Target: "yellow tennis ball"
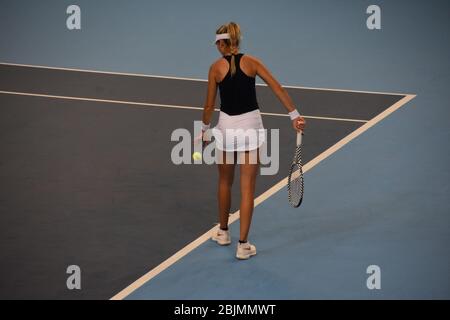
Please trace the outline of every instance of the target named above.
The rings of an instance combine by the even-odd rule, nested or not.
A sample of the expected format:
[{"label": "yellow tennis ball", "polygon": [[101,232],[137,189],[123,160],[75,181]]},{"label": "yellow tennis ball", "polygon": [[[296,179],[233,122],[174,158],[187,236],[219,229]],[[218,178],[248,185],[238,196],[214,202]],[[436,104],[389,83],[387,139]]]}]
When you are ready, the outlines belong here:
[{"label": "yellow tennis ball", "polygon": [[192,156],[193,159],[197,161],[197,160],[201,160],[202,158],[202,156],[200,152],[194,152]]}]

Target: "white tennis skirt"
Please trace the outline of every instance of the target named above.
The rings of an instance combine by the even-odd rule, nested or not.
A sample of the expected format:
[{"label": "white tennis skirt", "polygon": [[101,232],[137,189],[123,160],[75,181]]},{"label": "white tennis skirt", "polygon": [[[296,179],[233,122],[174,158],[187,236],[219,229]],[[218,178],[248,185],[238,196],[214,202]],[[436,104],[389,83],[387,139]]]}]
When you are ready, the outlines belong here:
[{"label": "white tennis skirt", "polygon": [[259,109],[257,109],[243,114],[231,116],[221,111],[219,117],[218,124],[211,130],[215,139],[216,147],[220,150],[229,152],[236,151],[248,151],[258,149],[265,141],[265,131],[263,125],[262,118]]}]

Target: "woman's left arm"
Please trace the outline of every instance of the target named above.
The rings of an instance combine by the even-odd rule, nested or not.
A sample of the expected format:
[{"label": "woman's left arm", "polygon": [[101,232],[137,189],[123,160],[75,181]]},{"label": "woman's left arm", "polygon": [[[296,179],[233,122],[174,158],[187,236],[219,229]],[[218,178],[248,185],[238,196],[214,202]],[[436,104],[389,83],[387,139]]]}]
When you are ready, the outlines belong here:
[{"label": "woman's left arm", "polygon": [[202,120],[204,125],[209,126],[211,121],[212,115],[214,111],[216,97],[217,91],[217,84],[215,78],[215,74],[214,65],[212,65],[209,70],[208,79],[208,84],[206,101],[204,106]]}]

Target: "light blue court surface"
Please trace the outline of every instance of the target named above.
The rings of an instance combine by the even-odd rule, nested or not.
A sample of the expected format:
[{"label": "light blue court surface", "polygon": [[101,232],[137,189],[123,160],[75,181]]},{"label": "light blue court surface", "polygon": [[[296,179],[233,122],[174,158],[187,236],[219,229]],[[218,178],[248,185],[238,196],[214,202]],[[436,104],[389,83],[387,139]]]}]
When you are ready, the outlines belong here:
[{"label": "light blue court surface", "polygon": [[[370,31],[365,27],[366,9],[373,1],[202,1],[82,1],[76,2],[82,9],[84,22],[80,32],[71,32],[61,27],[65,17],[58,21],[52,17],[60,15],[71,1],[41,1],[38,5],[23,1],[2,1],[2,6],[9,9],[0,11],[0,61],[51,66],[200,78],[206,78],[208,66],[218,55],[211,43],[216,26],[231,20],[239,22],[244,32],[243,51],[261,58],[282,83],[301,86],[418,94],[416,98],[315,167],[305,175],[305,198],[300,210],[288,207],[285,188],[256,208],[250,239],[257,245],[258,255],[245,263],[234,259],[235,245],[223,248],[211,242],[205,243],[130,295],[132,299],[280,299],[324,298],[329,299],[361,298],[365,299],[396,298],[450,298],[450,204],[449,142],[450,22],[450,1],[376,1],[382,10],[382,30]],[[370,264],[381,267],[381,290],[368,290],[366,269]],[[48,25],[35,26],[27,24],[32,15],[48,15]],[[233,239],[237,242],[238,222],[231,226]],[[100,21],[91,18],[98,15],[111,17]]]}]

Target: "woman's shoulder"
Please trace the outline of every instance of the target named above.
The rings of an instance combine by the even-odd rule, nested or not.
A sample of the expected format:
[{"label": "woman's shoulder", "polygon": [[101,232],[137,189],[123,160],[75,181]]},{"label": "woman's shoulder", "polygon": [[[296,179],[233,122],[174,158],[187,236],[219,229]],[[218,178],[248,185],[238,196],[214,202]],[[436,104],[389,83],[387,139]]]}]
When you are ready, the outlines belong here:
[{"label": "woman's shoulder", "polygon": [[255,65],[257,64],[261,64],[262,63],[260,59],[254,56],[247,54],[246,54],[242,56],[242,60],[243,59]]},{"label": "woman's shoulder", "polygon": [[218,84],[221,80],[218,79],[223,79],[224,75],[228,72],[228,68],[229,68],[227,60],[224,58],[219,58],[211,64],[210,69],[210,74],[212,74]]},{"label": "woman's shoulder", "polygon": [[213,62],[210,67],[210,70],[214,72],[219,72],[219,73],[225,69],[229,68],[228,67],[228,63],[226,59],[222,57]]},{"label": "woman's shoulder", "polygon": [[216,68],[220,67],[227,66],[228,62],[227,61],[224,57],[222,57],[218,59],[212,63],[211,68]]}]

